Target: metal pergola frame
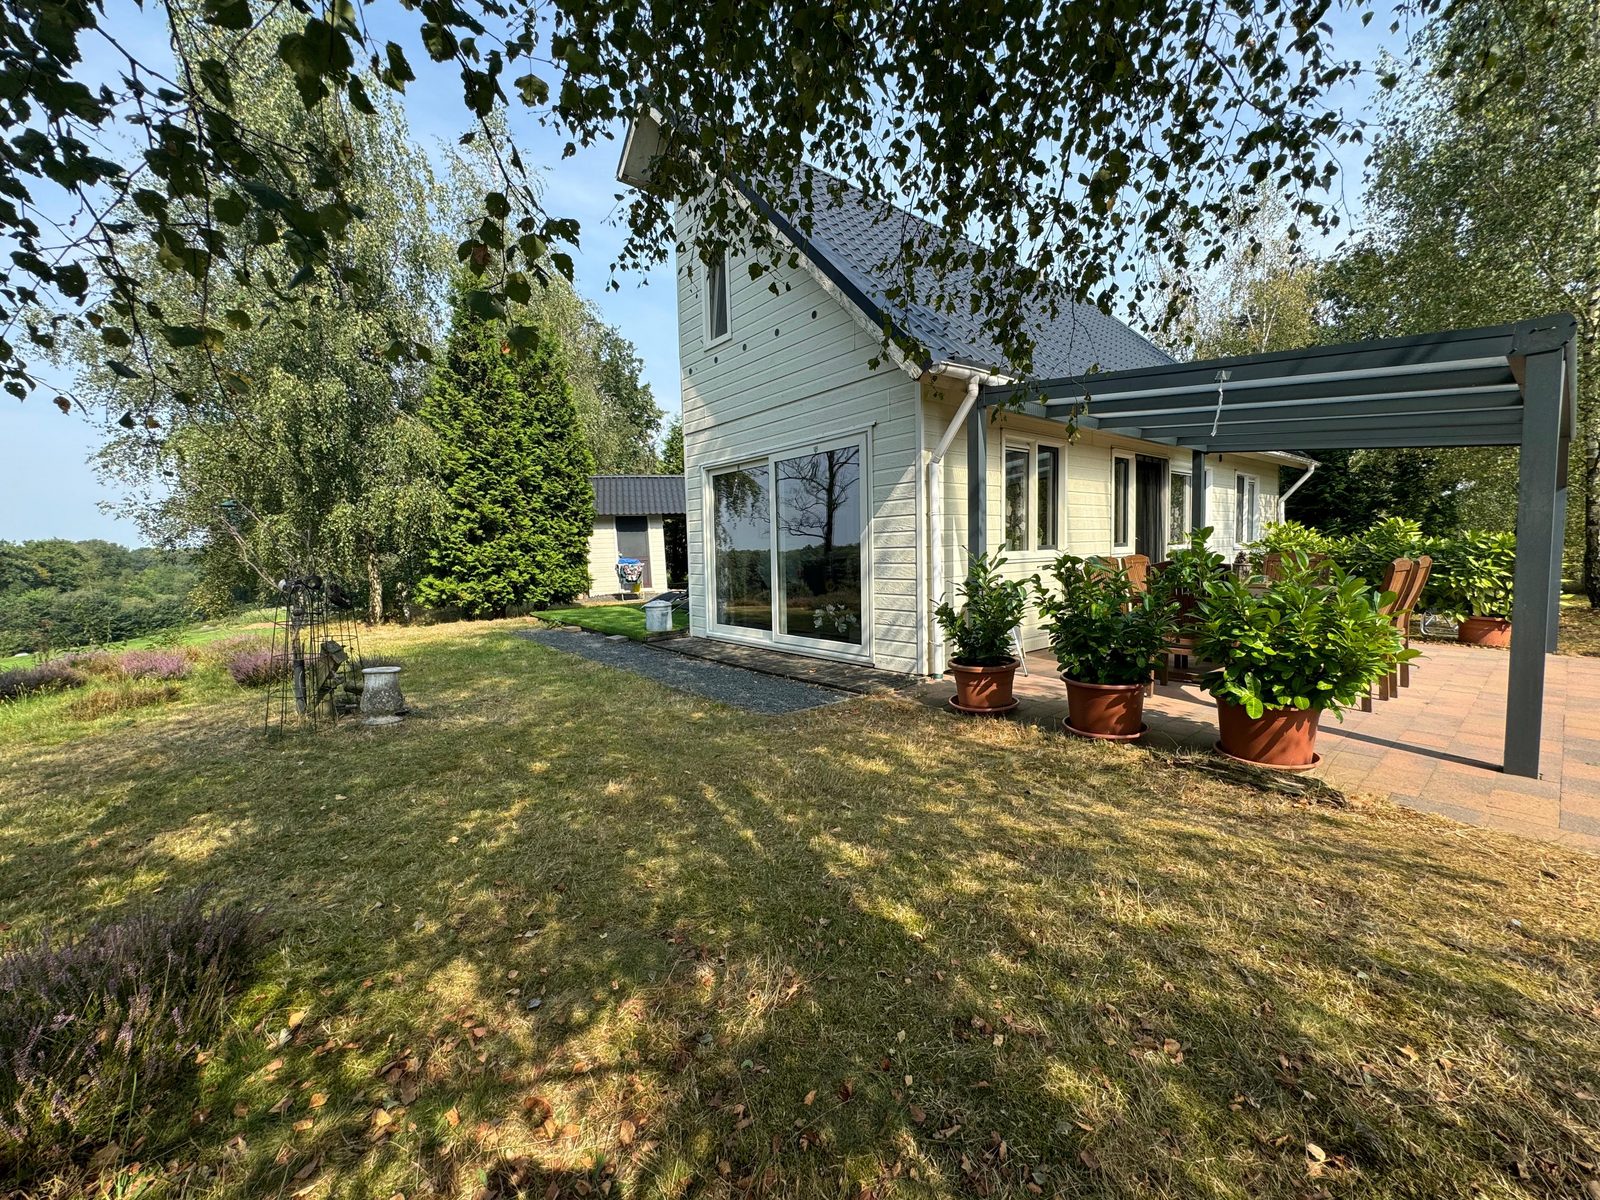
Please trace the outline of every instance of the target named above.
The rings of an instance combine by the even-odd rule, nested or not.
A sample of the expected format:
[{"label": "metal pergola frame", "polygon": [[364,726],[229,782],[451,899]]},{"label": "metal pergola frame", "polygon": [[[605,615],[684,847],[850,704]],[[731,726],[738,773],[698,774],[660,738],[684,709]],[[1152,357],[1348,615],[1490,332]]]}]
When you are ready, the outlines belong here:
[{"label": "metal pergola frame", "polygon": [[[990,417],[999,407],[1106,433],[1191,450],[1196,480],[1203,480],[1206,454],[1343,449],[1520,446],[1516,561],[1503,768],[1509,775],[1539,776],[1546,653],[1555,650],[1570,446],[1577,421],[1576,319],[1565,314],[1508,325],[984,387],[968,421],[968,463],[985,461]],[[967,471],[969,540],[974,553],[987,553],[987,471]],[[1206,526],[1206,488],[1191,488],[1193,526]]]}]

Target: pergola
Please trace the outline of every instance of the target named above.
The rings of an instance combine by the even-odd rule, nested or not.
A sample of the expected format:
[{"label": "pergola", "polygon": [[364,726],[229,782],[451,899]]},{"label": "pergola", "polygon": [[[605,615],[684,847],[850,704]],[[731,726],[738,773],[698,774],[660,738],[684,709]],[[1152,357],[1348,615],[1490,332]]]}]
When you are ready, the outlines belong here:
[{"label": "pergola", "polygon": [[[1191,450],[1196,480],[1203,480],[1206,454],[1297,450],[1472,446],[1520,446],[1513,626],[1503,760],[1505,772],[1535,778],[1539,772],[1546,653],[1555,650],[1569,450],[1576,414],[1576,321],[1568,314],[1507,325],[985,387],[968,422],[968,462],[985,462],[988,411],[1000,406],[1090,429]],[[987,553],[986,471],[968,471],[969,539],[974,552]],[[1205,487],[1192,488],[1193,526],[1207,526]]]}]

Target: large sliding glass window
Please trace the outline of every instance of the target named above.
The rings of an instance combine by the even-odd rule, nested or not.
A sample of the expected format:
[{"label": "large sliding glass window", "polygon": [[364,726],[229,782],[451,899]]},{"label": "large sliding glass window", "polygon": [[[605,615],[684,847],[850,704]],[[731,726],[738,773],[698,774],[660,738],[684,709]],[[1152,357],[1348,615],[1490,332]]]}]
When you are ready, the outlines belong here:
[{"label": "large sliding glass window", "polygon": [[779,633],[790,635],[860,645],[862,635],[861,540],[863,528],[859,445],[850,445],[777,461],[777,545],[783,591],[779,612]]},{"label": "large sliding glass window", "polygon": [[764,463],[727,472],[713,476],[715,559],[715,620],[717,624],[768,631],[772,629],[771,523],[771,497],[768,468]]},{"label": "large sliding glass window", "polygon": [[822,642],[840,649],[863,646],[866,618],[863,578],[865,567],[864,542],[868,519],[864,493],[864,443],[853,441],[795,453],[773,455],[769,460],[713,475],[715,612],[713,623],[769,636],[775,641]]}]

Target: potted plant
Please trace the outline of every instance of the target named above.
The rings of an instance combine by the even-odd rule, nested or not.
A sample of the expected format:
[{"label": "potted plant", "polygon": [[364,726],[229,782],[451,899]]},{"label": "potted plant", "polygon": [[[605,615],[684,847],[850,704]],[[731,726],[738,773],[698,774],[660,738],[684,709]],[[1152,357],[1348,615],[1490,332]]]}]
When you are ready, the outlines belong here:
[{"label": "potted plant", "polygon": [[1158,658],[1174,634],[1176,604],[1152,590],[1136,590],[1124,571],[1087,570],[1083,559],[1063,554],[1050,568],[1055,587],[1047,589],[1035,575],[1033,584],[1044,629],[1049,635],[1068,694],[1069,716],[1063,723],[1068,732],[1091,738],[1125,741],[1135,740],[1146,730],[1142,720],[1144,689]]},{"label": "potted plant", "polygon": [[1458,642],[1501,648],[1510,645],[1516,538],[1512,534],[1468,531],[1442,545],[1430,582],[1430,594],[1439,606],[1453,613],[1458,623]]},{"label": "potted plant", "polygon": [[972,557],[966,579],[955,587],[959,608],[944,600],[935,611],[936,620],[955,650],[948,666],[957,687],[951,705],[960,711],[978,715],[997,715],[1016,708],[1013,692],[1014,675],[1019,663],[1012,651],[1012,632],[1022,620],[1028,590],[1024,582],[1002,578],[1001,571],[1006,559],[997,555]]},{"label": "potted plant", "polygon": [[1213,584],[1196,612],[1195,641],[1198,655],[1221,665],[1206,674],[1200,685],[1217,700],[1221,752],[1236,759],[1279,769],[1304,770],[1316,765],[1315,740],[1321,712],[1337,713],[1368,695],[1373,684],[1418,652],[1404,648],[1401,633],[1379,607],[1383,599],[1361,578],[1332,565],[1313,569],[1301,553],[1285,555],[1283,578],[1274,580],[1225,578]]},{"label": "potted plant", "polygon": [[1222,555],[1212,550],[1208,544],[1212,531],[1210,526],[1192,531],[1188,543],[1172,551],[1165,563],[1150,575],[1150,591],[1162,602],[1175,608],[1179,627],[1186,627],[1194,610],[1205,594],[1209,584],[1226,574],[1226,562]]}]

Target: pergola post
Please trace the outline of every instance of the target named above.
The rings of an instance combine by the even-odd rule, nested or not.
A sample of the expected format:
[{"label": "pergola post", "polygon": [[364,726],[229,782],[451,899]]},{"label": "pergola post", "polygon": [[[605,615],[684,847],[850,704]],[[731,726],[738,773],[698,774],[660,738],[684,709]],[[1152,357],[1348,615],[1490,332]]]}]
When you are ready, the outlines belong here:
[{"label": "pergola post", "polygon": [[981,402],[972,408],[967,420],[967,454],[966,458],[968,511],[967,520],[969,555],[984,556],[988,554],[987,507],[987,435],[988,409]]},{"label": "pergola post", "polygon": [[1566,376],[1565,347],[1528,355],[1523,372],[1523,433],[1519,461],[1517,540],[1512,621],[1513,627],[1505,723],[1504,767],[1505,773],[1534,778],[1539,776],[1546,655],[1554,633],[1552,582],[1559,584],[1560,541],[1556,524],[1565,491],[1565,456],[1561,449],[1562,407]]},{"label": "pergola post", "polygon": [[1207,493],[1205,467],[1206,453],[1201,450],[1193,450],[1191,458],[1191,471],[1190,484],[1191,528],[1198,530],[1207,526]]}]

